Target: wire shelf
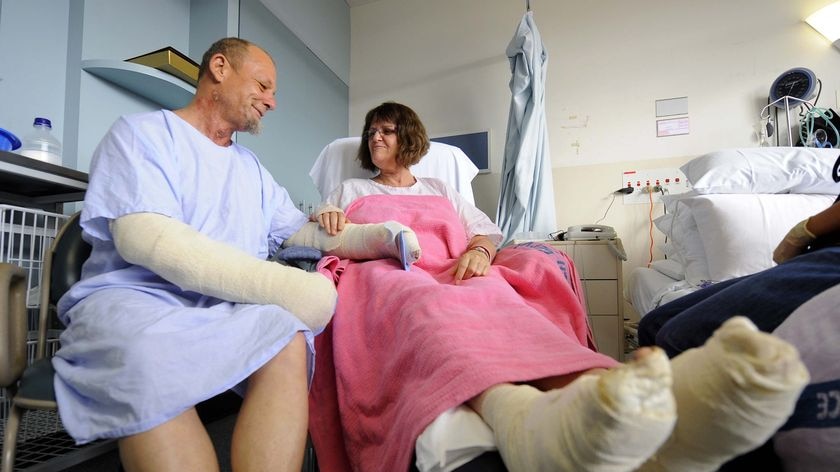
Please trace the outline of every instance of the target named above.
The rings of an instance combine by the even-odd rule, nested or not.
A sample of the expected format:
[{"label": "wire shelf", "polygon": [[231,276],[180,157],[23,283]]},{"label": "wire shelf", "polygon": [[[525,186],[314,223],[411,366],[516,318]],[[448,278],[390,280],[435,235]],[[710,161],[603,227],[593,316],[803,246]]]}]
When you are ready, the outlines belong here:
[{"label": "wire shelf", "polygon": [[[34,360],[37,348],[39,305],[40,301],[40,284],[44,257],[62,225],[68,220],[69,216],[39,210],[0,204],[0,262],[7,262],[21,267],[27,272],[27,288],[26,301],[28,320],[27,358],[30,363]],[[57,412],[53,411],[28,411],[22,418],[18,439],[17,467],[31,463],[37,455],[33,446],[37,446],[44,439],[54,443],[56,437],[66,436]],[[0,446],[10,409],[10,400],[6,389],[0,389]],[[53,355],[59,348],[59,330],[50,330],[47,337],[47,355]],[[52,456],[52,447],[45,448],[39,446],[42,451],[40,462]],[[74,447],[71,440],[69,447]],[[23,452],[28,448],[29,453]]]},{"label": "wire shelf", "polygon": [[52,243],[58,231],[67,220],[68,216],[35,209],[24,208],[7,205],[0,205],[0,262],[8,262],[24,268],[27,272],[28,287],[27,294],[27,308],[38,308],[40,297],[40,292],[39,288],[44,255]]}]

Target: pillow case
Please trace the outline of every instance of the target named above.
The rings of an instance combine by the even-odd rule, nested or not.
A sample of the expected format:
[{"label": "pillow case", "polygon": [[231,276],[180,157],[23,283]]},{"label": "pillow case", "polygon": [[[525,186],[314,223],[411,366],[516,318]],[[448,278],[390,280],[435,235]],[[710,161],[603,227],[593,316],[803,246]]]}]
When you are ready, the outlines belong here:
[{"label": "pillow case", "polygon": [[[674,219],[680,218],[679,212],[690,215],[691,219],[683,233],[674,227],[670,233],[676,242],[682,238],[682,250],[701,254],[705,257],[706,280],[721,281],[757,272],[773,266],[772,252],[787,232],[798,222],[829,207],[836,197],[831,195],[773,194],[715,194],[709,195],[670,197],[672,206],[678,212]],[[690,275],[689,265],[686,265],[686,280],[695,285]],[[686,264],[697,263],[689,258]],[[699,243],[703,249],[692,248]],[[689,218],[682,216],[683,223]]]},{"label": "pillow case", "polygon": [[662,198],[667,213],[655,219],[654,223],[659,230],[666,235],[667,241],[662,249],[666,256],[682,265],[685,279],[690,285],[697,287],[704,285],[710,278],[706,255],[699,229],[690,208],[682,203],[682,198],[667,195]]},{"label": "pillow case", "polygon": [[840,150],[827,148],[781,147],[749,148],[727,149],[706,154],[692,160],[680,167],[692,187],[692,194],[745,193],[773,193],[840,194],[840,184],[832,179],[833,167],[840,154]]},{"label": "pillow case", "polygon": [[[355,157],[361,142],[361,137],[337,138],[323,149],[310,170],[309,174],[323,200],[343,181],[350,178],[372,178],[376,173],[361,168]],[[428,151],[417,164],[411,167],[412,174],[418,177],[432,177],[440,179],[453,187],[470,202],[474,204],[474,196],[471,182],[480,171],[463,151],[455,146],[432,141]]]},{"label": "pillow case", "polygon": [[685,279],[685,273],[683,265],[674,259],[663,259],[654,261],[651,264],[651,268],[671,278],[679,281]]}]

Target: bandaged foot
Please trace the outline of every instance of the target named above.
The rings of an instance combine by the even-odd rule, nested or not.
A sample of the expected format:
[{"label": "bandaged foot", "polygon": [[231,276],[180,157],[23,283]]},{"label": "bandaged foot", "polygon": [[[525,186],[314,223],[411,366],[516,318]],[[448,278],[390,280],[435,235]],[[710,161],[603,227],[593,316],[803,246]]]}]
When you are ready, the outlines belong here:
[{"label": "bandaged foot", "polygon": [[808,382],[809,375],[796,350],[792,345],[769,334],[760,332],[747,318],[737,317],[726,321],[702,347],[687,351],[673,359],[674,393],[677,404],[678,420],[672,435],[658,452],[639,471],[679,471],[684,472],[713,471],[730,459],[751,450],[767,441],[792,413],[800,393]]},{"label": "bandaged foot", "polygon": [[400,249],[397,242],[399,233],[403,232],[406,248],[407,263],[412,264],[420,259],[421,251],[416,234],[406,226],[394,221],[390,221],[380,224],[357,224],[347,223],[342,231],[335,236],[331,236],[315,222],[308,223],[285,242],[283,246],[307,246],[316,248],[327,254],[343,258],[359,260],[390,258],[400,259]]},{"label": "bandaged foot", "polygon": [[507,467],[511,472],[562,471],[612,472],[633,470],[655,452],[671,433],[675,419],[675,407],[671,389],[671,371],[666,355],[660,349],[651,349],[638,359],[599,375],[584,374],[564,388],[545,392],[526,385],[505,385],[491,388],[480,407],[482,416],[493,430],[497,445]]}]

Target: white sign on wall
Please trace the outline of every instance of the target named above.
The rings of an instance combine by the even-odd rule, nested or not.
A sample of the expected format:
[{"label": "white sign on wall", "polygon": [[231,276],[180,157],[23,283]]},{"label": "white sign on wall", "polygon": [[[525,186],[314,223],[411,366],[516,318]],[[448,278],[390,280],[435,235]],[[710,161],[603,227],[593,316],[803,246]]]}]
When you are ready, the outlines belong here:
[{"label": "white sign on wall", "polygon": [[657,137],[662,137],[680,135],[686,135],[690,133],[689,122],[689,118],[686,117],[678,118],[657,120]]}]

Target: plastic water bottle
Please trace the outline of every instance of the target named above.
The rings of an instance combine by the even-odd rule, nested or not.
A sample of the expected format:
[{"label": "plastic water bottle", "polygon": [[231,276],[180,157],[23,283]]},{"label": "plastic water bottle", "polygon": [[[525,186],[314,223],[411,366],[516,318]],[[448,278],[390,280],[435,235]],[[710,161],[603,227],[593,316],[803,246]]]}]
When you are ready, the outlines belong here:
[{"label": "plastic water bottle", "polygon": [[52,128],[50,119],[40,117],[36,117],[33,124],[33,131],[28,135],[24,137],[22,146],[18,151],[21,155],[53,164],[58,165],[62,164],[61,154],[62,150],[60,141],[52,134]]}]

